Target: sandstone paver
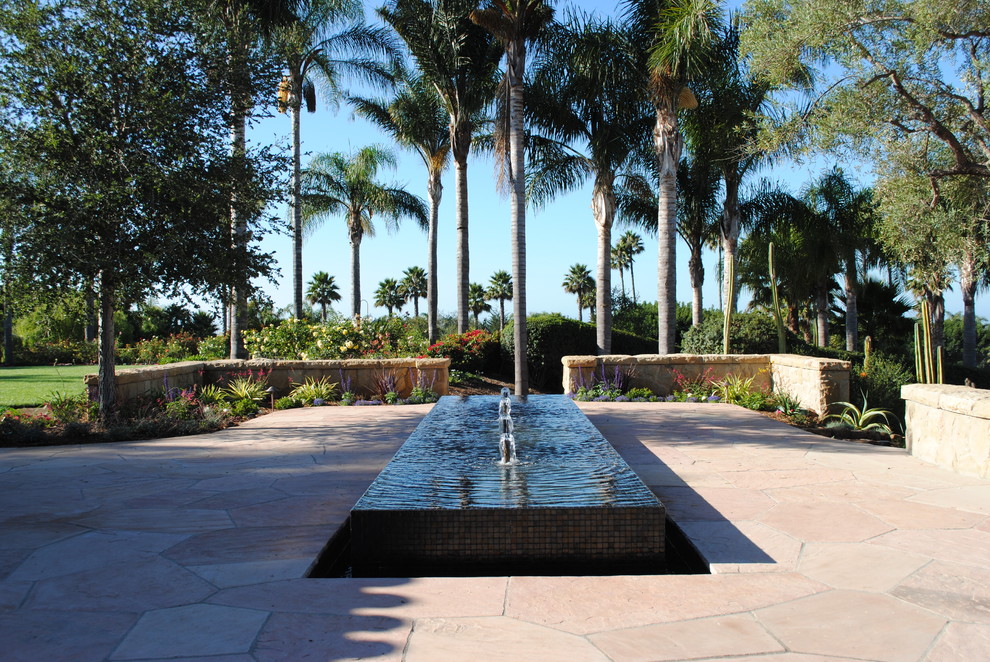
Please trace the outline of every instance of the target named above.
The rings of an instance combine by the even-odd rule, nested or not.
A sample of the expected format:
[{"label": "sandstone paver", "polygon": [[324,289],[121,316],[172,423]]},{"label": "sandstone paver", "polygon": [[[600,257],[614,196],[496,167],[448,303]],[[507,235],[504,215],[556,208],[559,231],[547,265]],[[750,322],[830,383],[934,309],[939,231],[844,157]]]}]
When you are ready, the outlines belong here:
[{"label": "sandstone paver", "polygon": [[919,659],[928,649],[947,621],[929,612],[884,595],[854,591],[837,590],[756,611],[757,617],[763,625],[792,651],[888,662],[911,662]]},{"label": "sandstone paver", "polygon": [[54,448],[0,449],[0,659],[48,662],[139,659],[196,662],[273,662],[277,660],[567,660],[676,659],[763,662],[828,662],[836,660],[989,660],[990,481],[958,476],[893,449],[822,439],[733,406],[669,403],[581,403],[582,409],[652,489],[667,499],[686,536],[703,554],[715,575],[680,576],[306,579],[304,575],[354,502],[430,407],[312,408],[274,413],[217,434],[142,442]]},{"label": "sandstone paver", "polygon": [[584,638],[510,618],[498,616],[474,618],[435,618],[419,620],[410,637],[405,657],[406,662],[462,662],[466,660],[484,660],[488,662],[517,662],[521,660],[539,660],[543,662],[608,662],[608,658]]},{"label": "sandstone paver", "polygon": [[252,646],[258,632],[268,617],[267,613],[247,609],[201,604],[183,606],[146,612],[109,658],[113,660],[132,660],[153,657],[204,656],[248,652]]},{"label": "sandstone paver", "polygon": [[647,626],[641,628],[612,631],[590,636],[590,640],[613,660],[624,662],[659,662],[721,656],[782,652],[784,647],[773,637],[751,615],[736,615]]}]

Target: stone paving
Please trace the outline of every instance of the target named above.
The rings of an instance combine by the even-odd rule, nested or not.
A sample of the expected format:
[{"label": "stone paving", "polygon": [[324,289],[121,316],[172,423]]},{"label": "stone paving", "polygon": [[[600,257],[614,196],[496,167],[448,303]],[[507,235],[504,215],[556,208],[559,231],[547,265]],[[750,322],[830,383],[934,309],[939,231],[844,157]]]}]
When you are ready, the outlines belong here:
[{"label": "stone paving", "polygon": [[32,449],[0,449],[0,658],[6,662],[168,660],[234,662],[379,659],[412,662],[537,660],[541,662],[719,660],[773,662],[990,660],[990,481],[962,477],[917,460],[901,450],[823,439],[729,405],[584,403],[582,409],[653,490],[709,563],[713,574],[685,576],[306,579],[309,566],[358,497],[430,407],[326,408],[280,411],[213,435],[131,443]]}]

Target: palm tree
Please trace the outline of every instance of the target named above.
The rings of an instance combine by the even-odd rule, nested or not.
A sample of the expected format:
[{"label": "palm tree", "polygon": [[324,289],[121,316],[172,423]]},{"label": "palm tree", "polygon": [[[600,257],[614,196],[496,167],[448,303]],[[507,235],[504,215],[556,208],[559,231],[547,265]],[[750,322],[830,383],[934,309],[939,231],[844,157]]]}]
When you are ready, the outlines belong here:
[{"label": "palm tree", "polygon": [[819,346],[826,346],[828,337],[828,318],[835,274],[840,270],[841,258],[837,243],[837,230],[832,226],[834,211],[814,190],[823,182],[819,180],[806,189],[801,197],[797,198],[779,190],[763,188],[756,196],[742,205],[742,213],[751,229],[747,242],[753,246],[747,248],[750,265],[746,282],[754,290],[760,290],[759,280],[766,281],[768,264],[766,254],[768,243],[774,242],[776,269],[780,282],[778,287],[782,296],[789,304],[788,321],[793,331],[796,325],[796,313],[802,303],[811,300],[816,320],[816,338]]},{"label": "palm tree", "polygon": [[360,316],[360,244],[365,233],[373,234],[372,216],[384,217],[387,227],[395,228],[401,218],[412,217],[425,229],[428,221],[426,206],[420,198],[398,187],[382,185],[375,180],[381,167],[395,167],[394,154],[379,146],[369,146],[361,149],[351,157],[339,152],[320,154],[314,157],[302,177],[303,191],[302,195],[304,230],[312,231],[330,215],[345,214],[351,248],[351,313],[355,318]]},{"label": "palm tree", "polygon": [[377,61],[366,59],[368,55],[388,56],[394,51],[389,33],[382,28],[372,28],[359,23],[364,12],[358,0],[309,0],[304,3],[298,20],[277,27],[274,31],[273,40],[287,72],[279,88],[278,111],[290,113],[292,125],[292,172],[289,205],[292,218],[293,248],[293,308],[295,317],[301,317],[303,301],[302,248],[303,243],[301,197],[301,158],[300,123],[303,103],[310,114],[316,111],[316,82],[320,80],[332,98],[340,94],[341,78],[351,75],[367,81],[377,82],[389,79],[388,73]]},{"label": "palm tree", "polygon": [[583,311],[585,299],[588,293],[594,291],[596,286],[593,277],[585,264],[573,264],[566,275],[562,285],[563,289],[568,293],[575,294],[578,300],[578,321],[583,321]]},{"label": "palm tree", "polygon": [[[597,231],[596,335],[599,355],[611,353],[611,234],[617,206],[616,189],[628,175],[622,170],[631,166],[652,124],[649,108],[642,96],[637,54],[631,31],[610,22],[584,16],[573,16],[566,24],[553,31],[546,56],[539,64],[531,87],[527,112],[532,124],[540,130],[539,140],[535,140],[531,157],[530,196],[539,205],[560,192],[578,187],[589,178],[593,180],[592,208]],[[573,145],[582,145],[586,148],[580,151]]]},{"label": "palm tree", "polygon": [[842,262],[844,278],[846,351],[855,351],[858,347],[858,332],[857,289],[859,253],[867,249],[873,237],[876,218],[871,189],[856,189],[846,177],[842,170],[836,167],[827,173],[810,187],[806,193],[808,203],[822,215],[834,251]]},{"label": "palm tree", "polygon": [[717,196],[719,189],[719,172],[710,161],[693,156],[682,160],[677,174],[680,203],[678,218],[678,233],[688,245],[690,253],[689,262],[689,269],[693,293],[692,304],[692,324],[697,325],[702,323],[703,309],[702,289],[704,281],[704,267],[702,259],[703,248],[717,241],[719,222],[717,211]]},{"label": "palm tree", "polygon": [[635,256],[643,253],[645,249],[640,236],[632,231],[627,231],[619,238],[619,244],[622,248],[623,253],[627,256],[628,266],[631,282],[631,290],[633,301],[635,304],[637,300],[635,285],[634,268]]},{"label": "palm tree", "polygon": [[482,285],[477,283],[471,283],[469,289],[469,308],[474,315],[476,328],[480,327],[479,315],[483,312],[491,312],[491,306],[487,301],[489,298],[486,288]]},{"label": "palm tree", "polygon": [[[439,208],[442,195],[442,174],[449,160],[450,146],[450,133],[445,108],[439,95],[423,76],[416,76],[400,70],[398,93],[390,100],[350,97],[350,101],[358,112],[395,138],[399,144],[415,151],[423,161],[428,173],[427,187],[429,204],[428,257],[426,292],[422,295],[428,299],[428,337],[431,344],[438,340],[438,289],[437,284],[438,262],[437,247]],[[418,315],[418,301],[414,301],[415,307]]]},{"label": "palm tree", "polygon": [[[216,22],[223,34],[223,46],[225,50],[225,70],[220,77],[226,84],[225,94],[229,100],[231,149],[236,172],[243,172],[247,154],[246,133],[247,118],[253,106],[252,62],[254,49],[262,39],[269,40],[277,27],[290,24],[296,20],[300,0],[208,0],[206,7],[209,17]],[[245,354],[241,334],[245,321],[249,286],[242,278],[227,291],[228,307],[226,315],[230,337],[230,359],[244,358]],[[230,231],[232,244],[243,246],[248,242],[248,213],[234,186],[230,202]]]},{"label": "palm tree", "polygon": [[503,270],[499,270],[494,273],[490,279],[487,294],[488,299],[499,301],[500,321],[500,331],[504,330],[505,324],[505,301],[512,299],[513,286],[511,274]]},{"label": "palm tree", "polygon": [[508,133],[507,140],[495,140],[502,148],[497,150],[507,158],[509,172],[508,179],[511,189],[511,249],[512,253],[515,389],[516,396],[528,394],[526,302],[525,205],[524,121],[524,87],[527,44],[535,40],[553,18],[553,9],[540,0],[487,0],[484,9],[471,11],[471,19],[489,31],[505,48],[506,64],[504,85],[507,89],[507,102],[502,112],[507,119]]},{"label": "palm tree", "polygon": [[676,314],[676,176],[683,144],[678,122],[678,108],[693,108],[698,103],[686,86],[688,81],[701,70],[707,52],[715,41],[715,32],[722,19],[720,3],[715,0],[625,0],[627,19],[636,27],[638,43],[644,44],[647,50],[648,91],[656,113],[653,135],[656,152],[659,159],[660,180],[658,215],[658,321],[659,354],[666,354],[675,352]]},{"label": "palm tree", "polygon": [[419,318],[419,309],[418,302],[419,298],[428,296],[428,274],[420,267],[414,266],[407,269],[403,272],[403,277],[400,283],[400,290],[406,300],[412,300],[414,307],[414,317]]},{"label": "palm tree", "polygon": [[342,300],[338,286],[335,282],[335,277],[323,271],[314,273],[309,283],[306,295],[307,299],[311,305],[321,305],[321,320],[326,323],[327,313],[327,309],[333,302]]},{"label": "palm tree", "polygon": [[[477,5],[476,0],[388,0],[387,5],[378,10],[379,15],[394,29],[405,43],[424,81],[439,94],[449,118],[449,140],[455,168],[455,192],[457,243],[457,269],[458,333],[467,332],[469,269],[467,163],[473,135],[484,111],[494,97],[498,82],[497,69],[501,51],[493,38],[469,19],[469,14]],[[427,268],[432,274],[437,269]]]},{"label": "palm tree", "polygon": [[626,290],[624,280],[624,272],[629,266],[629,257],[627,253],[622,250],[622,246],[615,244],[610,251],[611,261],[611,268],[619,271],[620,279],[621,296],[623,301],[627,300]]},{"label": "palm tree", "polygon": [[375,298],[374,302],[375,306],[386,308],[388,317],[392,317],[395,310],[400,310],[404,304],[405,298],[402,293],[400,283],[393,278],[386,278],[380,282],[378,287],[374,294]]}]

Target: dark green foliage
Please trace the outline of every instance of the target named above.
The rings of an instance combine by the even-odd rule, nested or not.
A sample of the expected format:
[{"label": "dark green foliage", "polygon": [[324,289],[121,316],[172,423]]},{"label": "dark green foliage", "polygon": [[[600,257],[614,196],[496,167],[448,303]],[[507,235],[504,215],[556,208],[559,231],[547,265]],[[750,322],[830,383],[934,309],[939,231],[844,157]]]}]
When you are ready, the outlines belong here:
[{"label": "dark green foliage", "polygon": [[[944,321],[944,332],[946,357],[950,363],[962,363],[963,333],[963,321],[962,314],[958,314],[947,315]],[[990,323],[985,319],[977,317],[976,322],[977,352],[977,365],[986,368],[990,368]]]},{"label": "dark green foliage", "polygon": [[868,366],[864,368],[861,360],[854,362],[850,376],[850,397],[855,403],[865,397],[870,407],[884,409],[894,414],[900,421],[904,420],[905,406],[900,394],[900,388],[905,384],[914,383],[916,379],[914,372],[907,361],[885,353],[873,352]]},{"label": "dark green foliage", "polygon": [[[630,298],[613,295],[613,330],[623,331],[641,338],[657,339],[658,333],[658,315],[656,302],[644,302],[634,303]],[[678,345],[682,342],[683,336],[692,325],[692,316],[690,304],[677,303],[676,316],[676,337]]]},{"label": "dark green foliage", "polygon": [[[596,331],[594,324],[581,323],[556,313],[535,315],[527,318],[528,339],[527,358],[531,386],[546,392],[562,393],[563,366],[561,362],[562,356],[575,355],[595,355],[597,346]],[[656,353],[658,345],[655,341],[613,329],[612,350],[614,354],[635,354]],[[514,326],[509,322],[502,336],[503,351],[508,355],[512,355]]]},{"label": "dark green foliage", "polygon": [[[732,317],[730,340],[730,354],[768,354],[777,352],[777,331],[772,315],[760,312],[737,313]],[[682,352],[690,354],[721,354],[723,346],[723,314],[719,311],[707,311],[701,324],[688,330],[684,335],[681,347]],[[790,349],[793,337],[787,342]]]}]

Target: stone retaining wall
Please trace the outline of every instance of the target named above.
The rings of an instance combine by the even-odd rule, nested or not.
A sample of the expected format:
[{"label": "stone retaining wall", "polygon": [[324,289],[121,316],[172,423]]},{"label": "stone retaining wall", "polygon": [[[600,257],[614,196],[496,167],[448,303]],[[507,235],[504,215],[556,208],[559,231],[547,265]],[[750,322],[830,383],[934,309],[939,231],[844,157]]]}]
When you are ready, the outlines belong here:
[{"label": "stone retaining wall", "polygon": [[912,455],[963,475],[990,479],[990,390],[951,385],[921,384],[902,385],[901,394],[906,403],[906,446]]},{"label": "stone retaining wall", "polygon": [[[325,376],[339,384],[339,390],[349,390],[365,397],[378,394],[377,382],[385,376],[394,377],[400,397],[407,397],[413,386],[418,384],[431,389],[440,395],[447,395],[449,388],[449,359],[419,358],[402,359],[361,359],[305,361],[245,360],[223,360],[200,362],[185,362],[163,365],[129,367],[119,370],[116,375],[118,402],[161,391],[165,386],[186,388],[217,383],[226,374],[265,371],[269,384],[277,389],[276,398],[288,395],[293,385],[300,384],[308,378],[319,379]],[[84,380],[91,394],[96,392],[97,374],[85,375]]]},{"label": "stone retaining wall", "polygon": [[630,387],[646,387],[663,396],[672,392],[674,385],[675,370],[690,380],[699,378],[707,372],[714,380],[720,380],[731,374],[744,379],[754,378],[754,386],[779,392],[785,392],[798,400],[802,407],[820,414],[826,412],[831,402],[849,400],[849,362],[795,355],[705,355],[672,354],[668,355],[643,355],[567,356],[562,359],[564,368],[563,385],[565,392],[574,392],[583,384],[590,385],[597,375],[598,379],[603,375],[610,379],[618,369],[626,376]]}]

